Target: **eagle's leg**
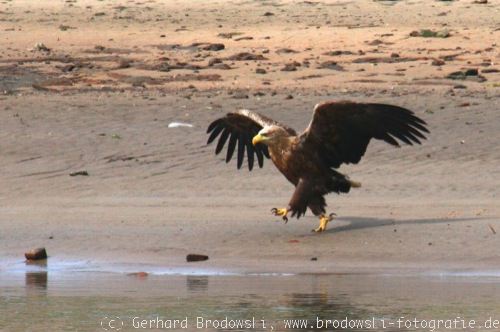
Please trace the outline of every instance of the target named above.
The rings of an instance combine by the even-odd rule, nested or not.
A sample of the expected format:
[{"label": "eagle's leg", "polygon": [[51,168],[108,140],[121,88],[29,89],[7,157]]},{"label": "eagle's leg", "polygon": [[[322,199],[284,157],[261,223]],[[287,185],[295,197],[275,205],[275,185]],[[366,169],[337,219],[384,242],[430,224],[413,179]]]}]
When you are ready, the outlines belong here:
[{"label": "eagle's leg", "polygon": [[281,216],[282,218],[285,222],[286,224],[288,221],[288,216],[287,218],[288,210],[287,208],[272,208],[271,211],[275,216]]},{"label": "eagle's leg", "polygon": [[328,216],[324,214],[321,215],[319,219],[320,222],[318,227],[315,229],[312,230],[317,233],[325,231],[329,222],[334,219],[335,213],[332,213],[328,215]]}]

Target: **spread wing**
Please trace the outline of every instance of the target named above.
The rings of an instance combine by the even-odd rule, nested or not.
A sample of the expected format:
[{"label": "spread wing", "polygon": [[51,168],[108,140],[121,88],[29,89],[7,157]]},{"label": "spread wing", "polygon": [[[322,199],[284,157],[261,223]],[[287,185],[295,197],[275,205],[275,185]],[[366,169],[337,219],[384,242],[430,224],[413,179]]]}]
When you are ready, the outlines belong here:
[{"label": "spread wing", "polygon": [[345,102],[327,102],[319,104],[315,108],[312,121],[307,129],[301,135],[302,147],[309,149],[315,149],[329,167],[337,168],[343,163],[358,163],[364,154],[371,139],[373,138],[382,140],[394,146],[399,146],[398,140],[410,145],[414,143],[420,144],[422,139],[426,138],[423,134],[429,132],[426,126],[426,122],[414,115],[412,111],[396,106],[383,104],[365,103]]},{"label": "spread wing", "polygon": [[226,163],[231,160],[237,145],[238,150],[237,157],[237,168],[240,169],[242,165],[246,149],[249,170],[253,169],[255,154],[257,157],[259,167],[263,167],[264,157],[269,158],[268,148],[263,144],[252,145],[252,139],[264,126],[277,125],[294,132],[293,129],[288,128],[271,119],[257,113],[246,110],[238,110],[240,111],[229,113],[223,117],[215,120],[208,126],[207,133],[210,134],[207,144],[212,143],[220,135],[216,148],[215,153],[219,154],[228,140],[229,140],[226,157]]}]

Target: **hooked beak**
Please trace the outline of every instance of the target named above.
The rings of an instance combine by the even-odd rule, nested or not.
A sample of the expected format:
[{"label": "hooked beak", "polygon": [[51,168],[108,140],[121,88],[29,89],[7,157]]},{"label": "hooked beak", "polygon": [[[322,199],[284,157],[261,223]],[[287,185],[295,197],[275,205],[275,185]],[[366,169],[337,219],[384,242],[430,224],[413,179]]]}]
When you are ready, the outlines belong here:
[{"label": "hooked beak", "polygon": [[259,143],[265,140],[265,137],[259,134],[257,134],[257,135],[253,137],[252,142],[252,143],[254,146]]}]

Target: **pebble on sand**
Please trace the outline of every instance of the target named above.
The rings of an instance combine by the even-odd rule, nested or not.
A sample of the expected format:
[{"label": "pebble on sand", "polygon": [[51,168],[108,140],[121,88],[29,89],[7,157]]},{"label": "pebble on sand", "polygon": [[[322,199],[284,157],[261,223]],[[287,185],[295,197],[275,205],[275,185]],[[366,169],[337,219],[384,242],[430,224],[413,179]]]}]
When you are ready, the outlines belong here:
[{"label": "pebble on sand", "polygon": [[85,170],[81,170],[83,171],[79,171],[73,172],[69,174],[71,177],[78,176],[89,176],[89,173]]},{"label": "pebble on sand", "polygon": [[33,249],[25,253],[25,258],[29,261],[42,260],[47,258],[47,256],[46,249],[42,247],[43,248],[39,248]]},{"label": "pebble on sand", "polygon": [[200,254],[188,254],[186,257],[186,261],[189,262],[205,261],[209,259],[209,256]]}]

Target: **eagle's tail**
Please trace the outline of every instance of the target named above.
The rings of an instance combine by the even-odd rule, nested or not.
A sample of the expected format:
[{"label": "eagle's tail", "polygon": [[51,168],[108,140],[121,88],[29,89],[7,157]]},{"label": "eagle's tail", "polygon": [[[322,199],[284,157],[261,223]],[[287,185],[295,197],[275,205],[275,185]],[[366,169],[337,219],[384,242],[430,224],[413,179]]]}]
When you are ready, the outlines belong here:
[{"label": "eagle's tail", "polygon": [[357,188],[361,187],[361,183],[356,181],[351,180],[348,176],[331,169],[331,174],[332,176],[331,181],[328,181],[326,193],[330,192],[343,193],[348,193],[351,188]]},{"label": "eagle's tail", "polygon": [[352,188],[360,188],[362,186],[360,182],[355,181],[348,179],[348,181],[349,181]]}]

